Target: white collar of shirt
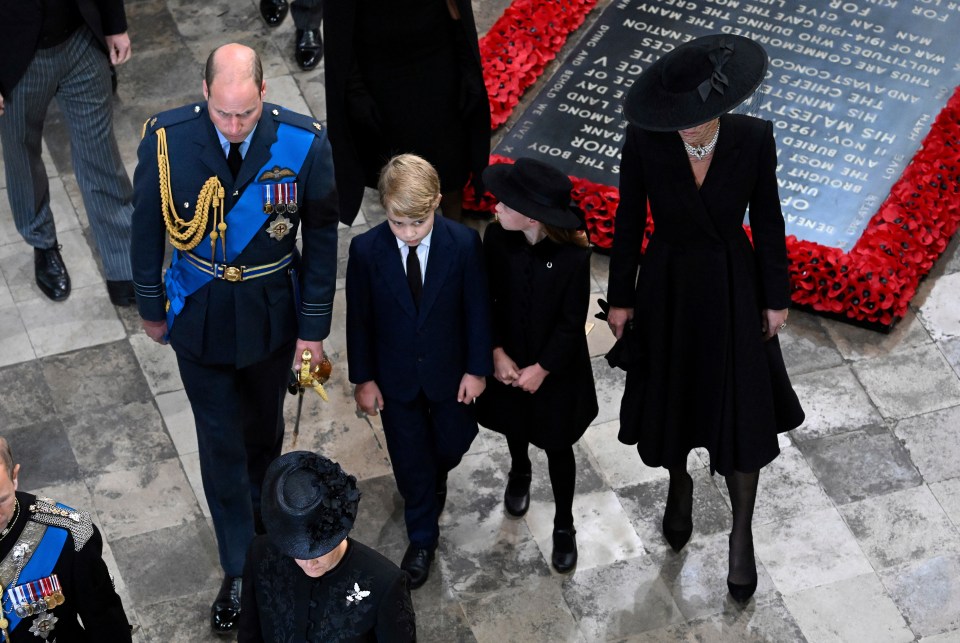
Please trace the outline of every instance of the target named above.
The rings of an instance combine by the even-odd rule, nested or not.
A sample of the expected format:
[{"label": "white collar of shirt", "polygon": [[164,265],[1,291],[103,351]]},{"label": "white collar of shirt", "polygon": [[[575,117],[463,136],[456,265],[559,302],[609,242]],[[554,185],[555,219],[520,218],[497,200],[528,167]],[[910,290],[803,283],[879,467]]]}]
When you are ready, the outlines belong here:
[{"label": "white collar of shirt", "polygon": [[[433,230],[433,228],[419,243],[416,250],[421,269],[421,277],[424,281]],[[402,239],[396,238],[401,254],[402,263],[406,273],[406,261],[410,248]]]},{"label": "white collar of shirt", "polygon": [[[244,159],[257,126],[255,126],[248,136],[240,143],[240,153],[242,158]],[[219,130],[215,127],[216,132],[225,157],[229,154],[229,149],[230,143]]]}]

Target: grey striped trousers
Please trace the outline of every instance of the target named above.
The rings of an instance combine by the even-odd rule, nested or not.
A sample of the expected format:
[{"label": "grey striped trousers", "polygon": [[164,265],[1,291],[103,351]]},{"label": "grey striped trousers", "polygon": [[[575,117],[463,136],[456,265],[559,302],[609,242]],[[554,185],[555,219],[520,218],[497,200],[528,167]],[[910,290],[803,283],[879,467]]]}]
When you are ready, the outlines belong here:
[{"label": "grey striped trousers", "polygon": [[51,248],[57,241],[54,219],[50,208],[48,180],[41,156],[41,140],[44,121],[49,104],[55,97],[69,127],[72,160],[76,177],[108,280],[131,280],[129,256],[132,208],[132,186],[122,162],[113,132],[110,74],[108,60],[85,25],[65,41],[57,46],[37,51],[23,77],[5,98],[5,113],[0,118],[0,144],[3,150],[8,195],[16,226],[27,243],[38,248]]}]

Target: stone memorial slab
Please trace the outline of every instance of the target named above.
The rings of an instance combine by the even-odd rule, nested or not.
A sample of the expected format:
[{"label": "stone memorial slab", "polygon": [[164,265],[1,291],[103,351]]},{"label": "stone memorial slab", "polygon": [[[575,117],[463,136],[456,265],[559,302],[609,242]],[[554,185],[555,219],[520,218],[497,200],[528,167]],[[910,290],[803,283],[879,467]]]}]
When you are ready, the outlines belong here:
[{"label": "stone memorial slab", "polygon": [[845,250],[854,244],[911,158],[960,79],[955,37],[960,29],[960,2],[949,0],[872,0],[805,2],[790,0],[616,0],[607,6],[493,152],[508,157],[530,156],[555,163],[569,174],[608,186],[618,184],[619,155],[626,132],[620,106],[632,81],[657,58],[687,40],[712,33],[739,34],[763,44],[771,61],[762,90],[739,110],[773,121],[777,140],[780,192],[788,235]]}]

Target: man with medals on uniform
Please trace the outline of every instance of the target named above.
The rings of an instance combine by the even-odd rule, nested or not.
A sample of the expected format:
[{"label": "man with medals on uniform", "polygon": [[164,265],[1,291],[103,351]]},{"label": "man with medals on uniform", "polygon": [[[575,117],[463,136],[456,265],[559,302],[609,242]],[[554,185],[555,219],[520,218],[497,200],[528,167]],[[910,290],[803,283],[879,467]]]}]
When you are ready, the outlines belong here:
[{"label": "man with medals on uniform", "polygon": [[[323,357],[322,340],[329,334],[335,289],[338,210],[331,151],[326,132],[315,120],[262,101],[266,91],[259,55],[248,47],[230,43],[211,52],[206,64],[203,88],[204,101],[155,115],[145,122],[136,172],[131,256],[137,300],[143,326],[150,339],[172,345],[195,421],[203,486],[213,521],[224,579],[211,611],[211,627],[217,634],[228,634],[237,628],[245,554],[254,534],[263,532],[259,515],[260,490],[268,464],[280,454],[284,430],[282,408],[291,365],[300,372],[300,356],[309,349],[317,366]],[[171,264],[163,271],[166,239],[174,248]],[[300,228],[302,249],[295,242]]]},{"label": "man with medals on uniform", "polygon": [[120,598],[115,591],[112,579],[102,558],[102,539],[88,512],[75,510],[52,500],[17,491],[20,465],[14,463],[12,451],[6,440],[0,436],[0,581],[2,594],[0,620],[0,641],[44,641],[66,643],[104,641],[118,642],[131,641],[131,630]]}]

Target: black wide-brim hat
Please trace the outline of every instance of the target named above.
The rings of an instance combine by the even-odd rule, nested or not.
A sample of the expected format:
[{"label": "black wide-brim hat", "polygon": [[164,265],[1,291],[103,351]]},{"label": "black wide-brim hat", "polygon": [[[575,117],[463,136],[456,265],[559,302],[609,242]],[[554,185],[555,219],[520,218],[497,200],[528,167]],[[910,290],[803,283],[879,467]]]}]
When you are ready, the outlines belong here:
[{"label": "black wide-brim hat", "polygon": [[572,182],[563,172],[548,163],[533,158],[521,157],[514,164],[501,163],[489,166],[484,169],[482,176],[485,187],[500,201],[519,213],[548,225],[566,229],[577,229],[583,226],[583,218],[571,201]]},{"label": "black wide-brim hat", "polygon": [[261,513],[269,541],[289,557],[302,560],[314,559],[329,553],[347,537],[356,518],[360,496],[355,477],[345,473],[339,464],[317,454],[305,451],[294,451],[281,456],[271,463],[265,475],[261,497]]},{"label": "black wide-brim hat", "polygon": [[697,38],[681,45],[664,55],[644,70],[629,89],[623,107],[624,115],[630,123],[643,129],[655,131],[676,131],[697,126],[729,112],[749,97],[761,84],[765,76],[768,60],[765,50],[757,43],[742,36],[727,34],[718,34]]}]

